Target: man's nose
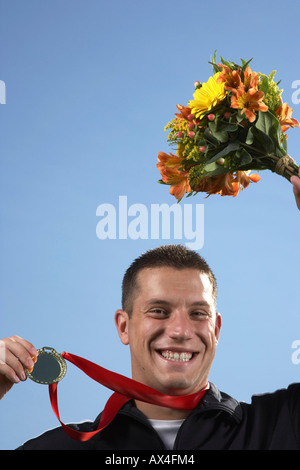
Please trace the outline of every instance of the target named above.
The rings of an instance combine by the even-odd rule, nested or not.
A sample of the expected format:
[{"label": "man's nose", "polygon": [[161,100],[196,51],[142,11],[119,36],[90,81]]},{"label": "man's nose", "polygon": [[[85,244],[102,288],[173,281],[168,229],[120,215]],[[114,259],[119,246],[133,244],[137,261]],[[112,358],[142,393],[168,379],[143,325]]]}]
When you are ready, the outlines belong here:
[{"label": "man's nose", "polygon": [[170,338],[177,340],[186,340],[192,338],[192,329],[191,320],[188,314],[182,311],[177,311],[170,316],[169,321],[167,327],[167,332]]}]

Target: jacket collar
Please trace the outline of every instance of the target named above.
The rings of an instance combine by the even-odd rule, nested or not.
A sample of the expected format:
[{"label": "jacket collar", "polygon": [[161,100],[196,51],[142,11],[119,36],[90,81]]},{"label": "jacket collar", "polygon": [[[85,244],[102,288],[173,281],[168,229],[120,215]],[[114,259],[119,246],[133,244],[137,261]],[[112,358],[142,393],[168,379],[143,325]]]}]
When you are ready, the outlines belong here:
[{"label": "jacket collar", "polygon": [[234,419],[239,423],[242,419],[242,408],[239,402],[230,396],[223,392],[220,392],[218,388],[214,384],[210,383],[210,387],[209,389],[203,398],[198,409],[203,411],[216,409],[217,410],[222,410],[228,413]]},{"label": "jacket collar", "polygon": [[[236,421],[239,422],[242,420],[242,409],[240,403],[236,400],[228,395],[220,391],[214,384],[210,383],[210,387],[201,401],[199,405],[191,414],[196,413],[205,412],[211,410],[218,410],[226,412],[231,417]],[[126,403],[119,413],[124,414],[129,414],[139,419],[145,419],[145,416],[135,406],[133,401],[131,401]]]}]

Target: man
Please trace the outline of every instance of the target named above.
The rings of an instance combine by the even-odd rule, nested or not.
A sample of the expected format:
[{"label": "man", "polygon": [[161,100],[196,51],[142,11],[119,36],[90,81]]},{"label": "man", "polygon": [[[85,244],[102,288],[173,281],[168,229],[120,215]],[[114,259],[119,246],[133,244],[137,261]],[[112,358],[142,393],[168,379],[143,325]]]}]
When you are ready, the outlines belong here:
[{"label": "man", "polygon": [[[131,400],[124,405],[108,426],[89,440],[84,442],[74,440],[66,434],[61,426],[25,443],[20,449],[95,449],[112,450],[215,449],[300,449],[300,384],[294,384],[286,389],[271,394],[254,397],[251,404],[240,403],[220,391],[208,380],[221,329],[221,316],[216,310],[216,280],[209,266],[198,254],[183,247],[171,245],[148,251],[134,261],[125,274],[122,287],[122,308],[115,313],[115,322],[122,343],[130,347],[133,379],[166,395],[178,397],[194,394],[202,390],[204,394],[193,410],[181,409],[145,402],[141,400]],[[16,335],[0,342],[0,398],[16,383],[25,380],[24,368],[33,368],[37,352],[32,344]],[[97,428],[100,416],[92,423],[73,424],[71,428],[84,432],[91,432]],[[300,178],[292,177],[292,182],[297,205],[300,210]]]}]

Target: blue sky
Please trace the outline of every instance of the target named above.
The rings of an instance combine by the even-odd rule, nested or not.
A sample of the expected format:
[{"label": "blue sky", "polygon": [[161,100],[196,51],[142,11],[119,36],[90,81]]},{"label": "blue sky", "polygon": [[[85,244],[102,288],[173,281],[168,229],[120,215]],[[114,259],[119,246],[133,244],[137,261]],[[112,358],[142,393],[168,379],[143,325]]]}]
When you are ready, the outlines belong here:
[{"label": "blue sky", "polygon": [[[119,196],[126,196],[128,207],[140,203],[149,213],[153,204],[167,203],[170,207],[175,201],[164,186],[158,184],[157,152],[169,151],[163,126],[175,115],[177,103],[186,105],[193,93],[195,80],[206,81],[213,72],[208,62],[214,49],[225,58],[236,61],[253,58],[252,69],[268,74],[275,69],[284,91],[283,97],[294,109],[294,117],[300,120],[300,108],[293,85],[300,77],[298,54],[299,2],[290,2],[283,7],[282,1],[252,1],[250,5],[234,1],[228,6],[223,2],[136,0],[99,0],[1,1],[0,30],[1,55],[0,78],[6,84],[6,103],[0,107],[1,128],[0,183],[0,279],[1,337],[17,334],[31,341],[37,347],[52,346],[59,352],[66,351],[82,356],[116,372],[130,376],[130,350],[121,344],[114,326],[114,312],[120,305],[122,275],[130,262],[144,250],[166,243],[187,243],[187,239],[151,239],[151,232],[145,239],[99,239],[95,230],[100,219],[96,214],[99,205],[111,204],[118,214]],[[233,198],[214,196],[206,199],[200,194],[181,203],[204,205],[204,245],[199,251],[211,265],[218,279],[219,289],[218,309],[223,314],[223,328],[210,378],[219,388],[240,400],[248,401],[252,394],[273,391],[299,379],[300,365],[292,362],[292,342],[300,340],[298,291],[299,277],[299,239],[300,219],[289,182],[270,172],[262,172],[260,181]],[[28,381],[13,388],[1,402],[0,449],[13,449],[26,440],[59,424],[50,407],[47,388]],[[66,422],[93,419],[102,409],[111,393],[69,364],[67,376],[59,385],[59,402],[62,420]],[[288,152],[299,162],[300,129],[289,129]]]}]

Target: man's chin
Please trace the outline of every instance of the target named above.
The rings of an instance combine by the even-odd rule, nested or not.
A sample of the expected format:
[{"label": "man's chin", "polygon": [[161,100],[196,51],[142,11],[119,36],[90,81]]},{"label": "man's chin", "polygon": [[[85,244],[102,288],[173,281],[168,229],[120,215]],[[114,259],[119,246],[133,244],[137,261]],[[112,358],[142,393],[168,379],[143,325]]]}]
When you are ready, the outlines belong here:
[{"label": "man's chin", "polygon": [[164,394],[173,396],[188,395],[195,393],[200,390],[200,388],[194,387],[187,383],[181,379],[174,380],[174,379],[171,381],[162,381],[160,382],[159,391]]}]

